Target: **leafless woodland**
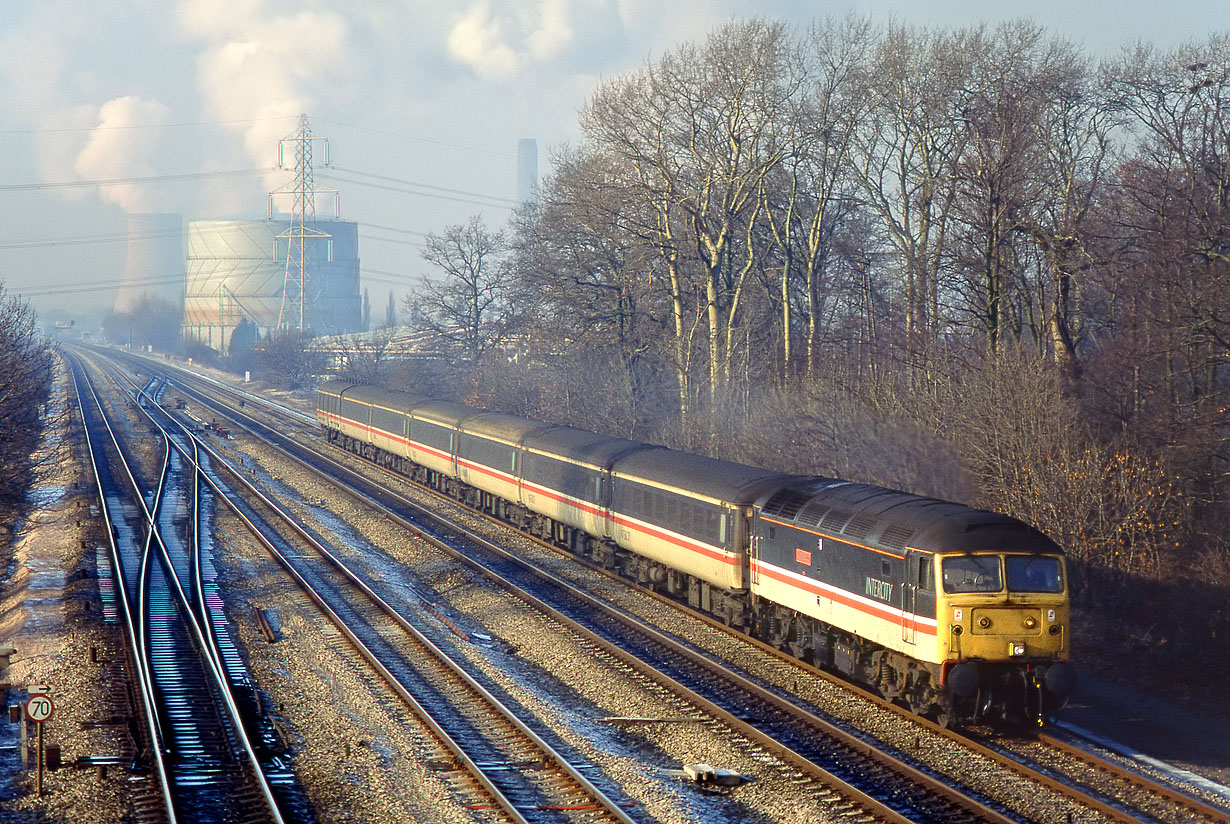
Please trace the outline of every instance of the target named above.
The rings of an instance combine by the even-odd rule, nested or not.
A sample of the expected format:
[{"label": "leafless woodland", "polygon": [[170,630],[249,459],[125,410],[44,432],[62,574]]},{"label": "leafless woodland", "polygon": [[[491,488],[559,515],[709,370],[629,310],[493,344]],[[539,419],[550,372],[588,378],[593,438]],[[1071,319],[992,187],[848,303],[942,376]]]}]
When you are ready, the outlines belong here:
[{"label": "leafless woodland", "polygon": [[38,466],[36,451],[42,434],[54,363],[51,348],[38,332],[34,313],[27,303],[8,294],[0,280],[0,546],[8,538],[18,516],[24,496]]},{"label": "leafless woodland", "polygon": [[1070,551],[1077,603],[1128,620],[1139,646],[1228,650],[1230,439],[1230,36],[1223,33],[1166,53],[1144,43],[1099,63],[1068,41],[1025,21],[953,31],[884,26],[848,18],[797,31],[767,20],[734,23],[602,83],[579,117],[584,139],[554,151],[553,174],[508,229],[489,229],[477,220],[433,237],[424,258],[439,268],[440,281],[407,301],[406,311],[439,335],[447,366],[414,366],[381,379],[495,408],[785,470],[830,475],[955,499],[1020,516],[1050,533]]}]

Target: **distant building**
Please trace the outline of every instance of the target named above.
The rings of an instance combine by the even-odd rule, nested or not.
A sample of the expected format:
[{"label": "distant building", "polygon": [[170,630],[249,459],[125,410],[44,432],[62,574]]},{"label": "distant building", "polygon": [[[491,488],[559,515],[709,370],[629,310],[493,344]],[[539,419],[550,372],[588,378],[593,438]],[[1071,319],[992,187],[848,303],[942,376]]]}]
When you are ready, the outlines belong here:
[{"label": "distant building", "polygon": [[[228,349],[233,331],[243,318],[255,324],[263,339],[281,326],[297,327],[297,322],[289,325],[284,317],[285,305],[287,239],[277,237],[288,232],[288,219],[192,220],[188,225],[187,288],[185,297],[183,335],[223,353]],[[304,327],[321,336],[359,332],[362,312],[359,278],[358,231],[354,222],[335,220],[317,220],[314,227],[329,238],[308,238],[304,257],[310,274],[304,290]]]}]

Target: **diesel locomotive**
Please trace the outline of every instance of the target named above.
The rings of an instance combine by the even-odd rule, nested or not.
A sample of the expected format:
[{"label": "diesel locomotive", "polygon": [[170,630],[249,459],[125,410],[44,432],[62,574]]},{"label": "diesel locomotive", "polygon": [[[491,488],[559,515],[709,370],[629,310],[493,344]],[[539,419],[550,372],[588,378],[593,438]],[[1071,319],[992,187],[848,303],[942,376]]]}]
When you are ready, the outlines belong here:
[{"label": "diesel locomotive", "polygon": [[1036,529],[1011,517],[940,500],[837,479],[788,474],[369,386],[332,381],[319,388],[317,417],[326,440],[689,605],[783,650],[871,687],[887,698],[945,724],[1000,717],[1044,722],[1063,706],[1074,685],[1066,566],[1062,549]]}]

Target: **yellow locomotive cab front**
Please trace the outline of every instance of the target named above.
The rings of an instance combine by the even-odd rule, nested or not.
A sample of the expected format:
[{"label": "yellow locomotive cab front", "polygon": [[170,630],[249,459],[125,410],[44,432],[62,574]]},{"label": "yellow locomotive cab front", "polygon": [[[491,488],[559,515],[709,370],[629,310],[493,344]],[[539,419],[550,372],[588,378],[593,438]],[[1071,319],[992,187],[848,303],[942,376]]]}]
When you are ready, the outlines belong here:
[{"label": "yellow locomotive cab front", "polygon": [[1069,665],[1069,612],[1066,570],[1063,555],[986,552],[940,557],[937,619],[947,685],[957,694],[982,705],[1004,691],[1037,695],[1037,701],[1028,701],[1032,712],[1049,713],[1064,704],[1076,680]]}]

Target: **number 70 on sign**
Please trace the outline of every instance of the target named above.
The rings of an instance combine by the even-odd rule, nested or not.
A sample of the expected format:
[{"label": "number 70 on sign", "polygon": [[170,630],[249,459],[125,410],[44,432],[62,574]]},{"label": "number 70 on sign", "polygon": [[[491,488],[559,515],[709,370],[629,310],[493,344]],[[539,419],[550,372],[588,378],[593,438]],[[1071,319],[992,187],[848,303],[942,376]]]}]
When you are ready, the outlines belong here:
[{"label": "number 70 on sign", "polygon": [[25,703],[25,712],[28,718],[32,721],[40,723],[50,718],[54,711],[54,704],[49,696],[42,694],[36,694],[30,696]]}]

